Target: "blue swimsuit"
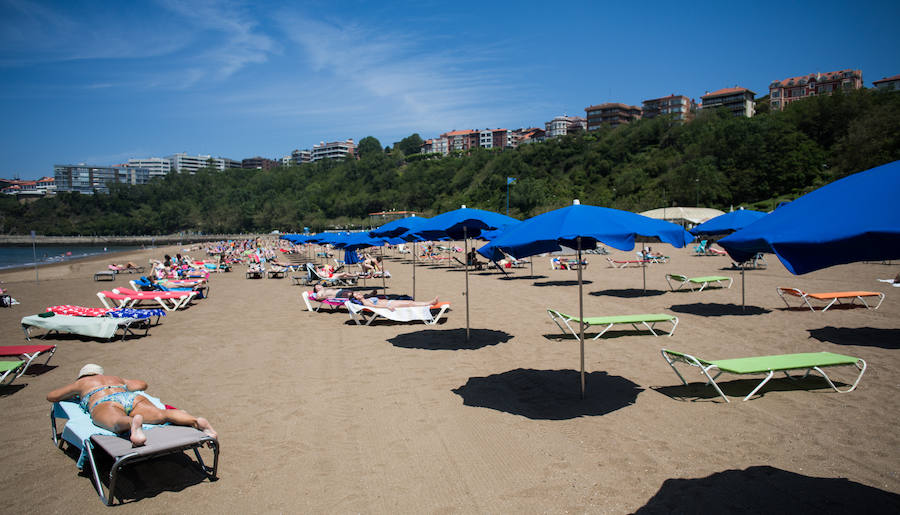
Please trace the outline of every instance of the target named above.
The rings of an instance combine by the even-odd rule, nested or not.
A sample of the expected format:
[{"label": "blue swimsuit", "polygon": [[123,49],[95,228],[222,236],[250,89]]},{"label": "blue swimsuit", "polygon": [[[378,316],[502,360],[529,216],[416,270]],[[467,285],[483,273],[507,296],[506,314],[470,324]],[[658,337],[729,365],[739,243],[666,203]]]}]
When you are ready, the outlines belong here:
[{"label": "blue swimsuit", "polygon": [[[128,391],[125,385],[107,385],[96,388],[87,393],[80,401],[80,406],[85,412],[90,414],[93,409],[98,405],[104,402],[116,402],[122,406],[126,415],[130,415],[135,400],[138,395],[143,394],[143,391]],[[121,388],[127,390],[122,392],[117,392],[103,396],[98,400],[89,406],[89,399],[96,393],[113,388]]]}]

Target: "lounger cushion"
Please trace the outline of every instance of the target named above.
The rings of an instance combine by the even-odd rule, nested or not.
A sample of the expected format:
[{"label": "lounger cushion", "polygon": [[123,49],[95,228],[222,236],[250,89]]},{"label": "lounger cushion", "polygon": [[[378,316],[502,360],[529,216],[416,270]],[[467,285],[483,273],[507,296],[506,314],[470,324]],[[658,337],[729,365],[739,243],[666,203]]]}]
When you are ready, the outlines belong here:
[{"label": "lounger cushion", "polygon": [[[627,315],[596,317],[589,317],[584,319],[583,322],[589,325],[597,325],[620,324],[648,322],[654,322],[669,321],[677,318],[673,315],[661,314],[638,314],[636,315]],[[566,316],[573,320],[578,321],[577,317]]]},{"label": "lounger cushion", "polygon": [[59,315],[46,318],[35,315],[22,317],[21,322],[22,326],[33,326],[51,331],[55,330],[61,333],[69,333],[98,338],[108,339],[113,337],[120,325],[126,325],[135,319],[127,318],[87,317]]},{"label": "lounger cushion", "polygon": [[55,348],[55,345],[24,345],[22,346],[0,346],[0,356],[19,356],[25,354],[30,354],[46,352]]},{"label": "lounger cushion", "polygon": [[[700,284],[705,282],[722,281],[729,280],[729,277],[721,276],[706,276],[702,277],[690,278],[685,279],[694,283]],[[677,276],[673,275],[673,277],[684,277],[682,276]]]},{"label": "lounger cushion", "polygon": [[716,365],[720,370],[736,374],[767,373],[771,371],[781,371],[805,369],[819,366],[852,365],[857,362],[858,358],[827,352],[817,352],[815,353],[802,353],[764,356],[708,361],[707,363]]},{"label": "lounger cushion", "polygon": [[8,372],[8,371],[16,369],[21,366],[26,362],[22,361],[0,361],[0,373]]},{"label": "lounger cushion", "polygon": [[808,293],[807,296],[820,300],[830,300],[836,298],[849,298],[873,296],[880,296],[882,293],[865,291],[848,291],[844,292],[814,293]]}]

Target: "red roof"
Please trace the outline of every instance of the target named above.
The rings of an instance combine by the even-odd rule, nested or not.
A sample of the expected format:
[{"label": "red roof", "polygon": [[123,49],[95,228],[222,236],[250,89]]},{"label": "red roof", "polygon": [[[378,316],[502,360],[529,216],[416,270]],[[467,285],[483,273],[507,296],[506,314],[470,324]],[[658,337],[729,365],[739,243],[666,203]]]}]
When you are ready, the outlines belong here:
[{"label": "red roof", "polygon": [[716,97],[720,96],[731,95],[739,93],[748,92],[754,95],[756,94],[748,89],[741,87],[736,87],[729,88],[724,88],[701,96],[701,99]]},{"label": "red roof", "polygon": [[873,81],[873,84],[877,84],[885,82],[897,81],[900,80],[900,75],[894,75],[896,76],[888,77],[875,81]]},{"label": "red roof", "polygon": [[466,135],[471,134],[476,132],[477,131],[469,130],[460,130],[456,131],[452,131],[444,134],[441,136],[451,136]]}]

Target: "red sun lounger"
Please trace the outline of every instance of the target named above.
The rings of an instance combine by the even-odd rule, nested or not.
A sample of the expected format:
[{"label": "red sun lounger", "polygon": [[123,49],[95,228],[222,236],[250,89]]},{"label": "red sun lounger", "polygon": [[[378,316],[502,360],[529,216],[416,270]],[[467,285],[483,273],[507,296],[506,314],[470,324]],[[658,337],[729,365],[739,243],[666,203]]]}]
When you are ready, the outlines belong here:
[{"label": "red sun lounger", "polygon": [[0,346],[0,357],[4,358],[9,357],[17,357],[25,363],[23,368],[17,373],[16,377],[23,376],[34,359],[43,354],[48,353],[47,358],[44,364],[45,366],[52,357],[56,350],[57,345],[20,345],[18,346]]}]

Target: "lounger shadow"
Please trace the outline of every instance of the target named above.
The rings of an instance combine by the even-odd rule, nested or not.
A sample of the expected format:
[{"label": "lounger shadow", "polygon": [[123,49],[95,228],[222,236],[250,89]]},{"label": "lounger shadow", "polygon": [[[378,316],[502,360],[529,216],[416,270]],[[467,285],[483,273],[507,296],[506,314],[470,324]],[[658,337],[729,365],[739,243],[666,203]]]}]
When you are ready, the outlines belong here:
[{"label": "lounger shadow", "polygon": [[822,328],[808,330],[810,337],[822,342],[827,342],[839,345],[867,346],[888,349],[900,349],[900,329],[894,328],[878,328],[866,327],[854,328],[826,326]]},{"label": "lounger shadow", "polygon": [[492,409],[537,420],[566,420],[586,416],[601,416],[634,404],[638,396],[644,389],[628,379],[601,371],[586,373],[586,393],[584,399],[579,395],[580,373],[575,370],[550,370],[517,369],[484,377],[472,377],[463,385],[451,391],[462,397],[464,405]]},{"label": "lounger shadow", "polygon": [[609,296],[623,298],[635,298],[655,296],[664,295],[667,291],[651,289],[644,290],[637,288],[631,288],[627,289],[614,289],[588,292],[588,294],[594,296]]},{"label": "lounger shadow", "polygon": [[716,316],[753,316],[771,313],[772,310],[756,306],[752,306],[748,305],[743,307],[736,304],[706,303],[695,303],[691,304],[672,305],[669,309],[675,312],[709,317]]}]

